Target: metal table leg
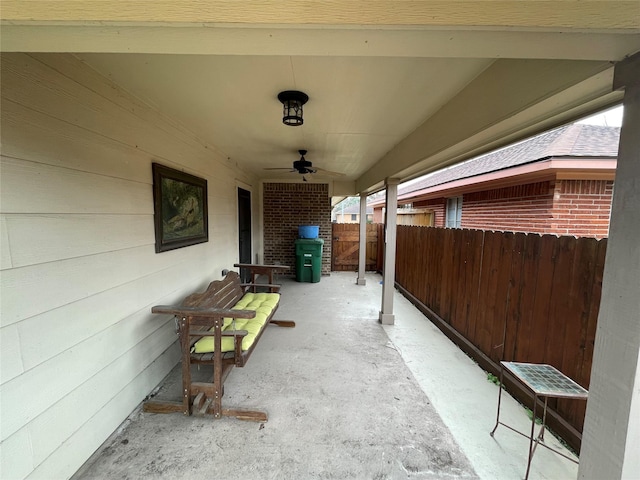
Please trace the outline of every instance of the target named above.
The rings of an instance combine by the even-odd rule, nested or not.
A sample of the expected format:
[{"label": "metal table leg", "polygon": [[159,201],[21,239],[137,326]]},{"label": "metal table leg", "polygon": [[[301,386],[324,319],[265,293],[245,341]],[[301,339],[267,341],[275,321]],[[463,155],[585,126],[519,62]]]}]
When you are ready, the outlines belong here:
[{"label": "metal table leg", "polygon": [[528,458],[527,467],[524,480],[528,480],[528,477],[530,469],[531,463],[535,449],[537,445],[537,438],[534,446],[535,424],[537,405],[537,395],[534,394],[534,401],[532,413],[532,420],[530,437],[529,454]]},{"label": "metal table leg", "polygon": [[498,427],[500,423],[499,419],[500,417],[500,410],[501,402],[502,386],[504,370],[503,366],[501,364],[499,383],[498,385],[499,389],[497,412],[496,423],[493,429],[490,433],[490,436],[493,437],[495,432]]}]

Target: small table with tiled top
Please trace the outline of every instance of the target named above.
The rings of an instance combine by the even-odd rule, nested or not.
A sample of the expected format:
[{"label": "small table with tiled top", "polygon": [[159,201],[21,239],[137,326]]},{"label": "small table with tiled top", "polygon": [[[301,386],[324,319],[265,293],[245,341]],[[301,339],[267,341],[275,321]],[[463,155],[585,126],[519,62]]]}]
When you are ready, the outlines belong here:
[{"label": "small table with tiled top", "polygon": [[[561,398],[586,400],[588,396],[588,391],[552,366],[545,364],[536,364],[501,361],[501,366],[497,415],[495,427],[490,433],[492,437],[500,424],[519,434],[530,439],[529,453],[525,478],[527,480],[529,474],[531,462],[537,446],[539,444],[577,464],[576,460],[549,446],[544,443],[544,436],[548,398]],[[528,388],[532,392],[534,401],[533,405],[532,420],[530,435],[527,435],[500,421],[500,409],[503,379],[505,371]],[[536,437],[535,432],[536,410],[539,397],[544,399],[544,405],[541,428]]]},{"label": "small table with tiled top", "polygon": [[280,265],[260,265],[240,263],[236,263],[233,267],[242,268],[247,268],[251,277],[251,280],[253,292],[256,292],[258,276],[265,275],[268,277],[269,291],[273,293],[278,291],[274,286],[270,286],[274,284],[274,273],[284,273],[290,270],[290,266]]}]

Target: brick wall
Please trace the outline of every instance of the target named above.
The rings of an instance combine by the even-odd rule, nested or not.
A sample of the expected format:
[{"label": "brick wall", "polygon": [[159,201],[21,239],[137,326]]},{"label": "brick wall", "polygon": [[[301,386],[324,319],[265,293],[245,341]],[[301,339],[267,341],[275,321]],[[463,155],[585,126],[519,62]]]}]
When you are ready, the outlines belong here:
[{"label": "brick wall", "polygon": [[492,230],[549,233],[553,233],[552,216],[554,189],[553,182],[547,181],[471,193],[463,196],[461,228]]},{"label": "brick wall", "polygon": [[264,209],[263,213],[264,223],[264,264],[283,264],[292,266],[292,274],[295,274],[295,249],[294,242],[298,235],[298,225],[319,225],[319,238],[324,239],[322,266],[322,275],[329,275],[331,266],[331,204],[328,192],[328,185],[324,184],[296,183],[265,183],[263,189]]},{"label": "brick wall", "polygon": [[608,233],[614,181],[594,180],[563,180],[556,182],[553,195],[552,227],[555,233],[562,235],[586,236],[600,238],[607,237]]},{"label": "brick wall", "polygon": [[[470,193],[463,196],[461,227],[471,229],[507,231],[603,238],[608,236],[608,230],[614,181],[598,180],[553,180]],[[434,227],[445,227],[446,198],[437,198],[413,203],[414,208],[428,208],[434,211]]]},{"label": "brick wall", "polygon": [[569,235],[600,238],[607,237],[613,188],[613,181],[597,180],[555,180],[490,190],[463,195],[462,218],[462,228],[508,231],[529,232],[544,234]]}]

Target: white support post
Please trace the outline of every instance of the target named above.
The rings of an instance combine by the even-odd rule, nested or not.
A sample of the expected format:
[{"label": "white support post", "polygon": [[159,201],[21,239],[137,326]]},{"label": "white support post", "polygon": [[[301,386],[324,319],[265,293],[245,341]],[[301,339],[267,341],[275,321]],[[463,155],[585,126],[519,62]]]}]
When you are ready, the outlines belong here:
[{"label": "white support post", "polygon": [[596,334],[589,391],[578,475],[579,479],[640,479],[640,356],[640,122],[640,53],[616,65],[614,77],[614,89],[625,88],[623,125],[622,124],[609,234],[603,278],[602,294]]},{"label": "white support post", "polygon": [[357,285],[366,286],[365,271],[366,273],[366,249],[367,241],[366,237],[367,227],[367,218],[366,211],[367,193],[360,193],[360,214],[359,237],[359,253],[358,272]]},{"label": "white support post", "polygon": [[379,318],[380,323],[387,325],[393,325],[395,320],[393,312],[393,297],[395,289],[395,271],[396,249],[397,225],[397,196],[399,179],[389,178],[385,180],[386,187],[385,242],[383,272],[382,307]]}]

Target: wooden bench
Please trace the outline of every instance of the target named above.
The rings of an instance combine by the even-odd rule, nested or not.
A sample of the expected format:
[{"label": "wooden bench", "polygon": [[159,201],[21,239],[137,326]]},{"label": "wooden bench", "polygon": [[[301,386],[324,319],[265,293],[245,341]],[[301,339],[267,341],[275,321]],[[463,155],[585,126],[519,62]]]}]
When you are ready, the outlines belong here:
[{"label": "wooden bench", "polygon": [[[241,284],[238,273],[230,271],[223,280],[211,282],[204,292],[191,294],[179,305],[153,306],[152,313],[175,315],[178,322],[182,361],[182,402],[149,399],[143,406],[145,412],[166,413],[181,411],[186,415],[197,415],[212,414],[216,419],[222,416],[232,416],[242,420],[267,421],[266,412],[233,408],[222,408],[223,384],[233,367],[243,367],[256,347],[267,325],[272,323],[285,327],[294,327],[296,322],[272,319],[279,305],[279,284]],[[213,375],[210,382],[193,382],[191,374],[191,364],[212,365]],[[251,271],[257,270],[262,274],[268,271],[268,266],[242,264]],[[273,293],[259,294],[248,292],[256,287],[266,287]],[[251,331],[235,328],[236,322],[240,323],[251,318],[247,326]],[[258,297],[271,304],[256,308]],[[237,306],[249,301],[254,302],[244,310]],[[251,346],[243,346],[244,338],[252,339]],[[209,344],[213,350],[197,353],[199,349],[206,350]],[[269,307],[272,307],[262,325],[260,325]],[[289,267],[277,266],[279,272]],[[272,280],[273,271],[267,275]]]}]

